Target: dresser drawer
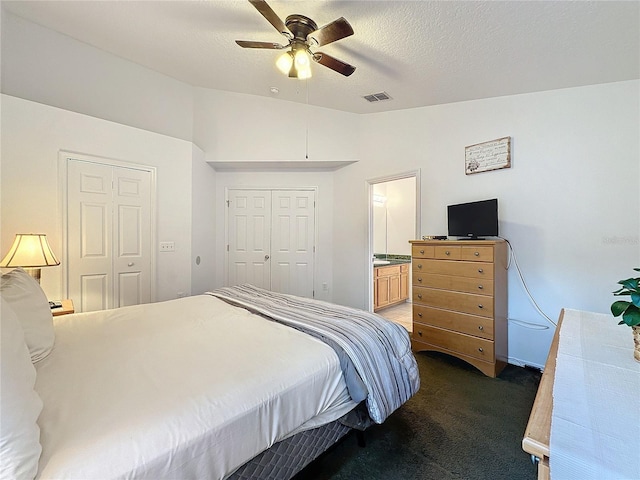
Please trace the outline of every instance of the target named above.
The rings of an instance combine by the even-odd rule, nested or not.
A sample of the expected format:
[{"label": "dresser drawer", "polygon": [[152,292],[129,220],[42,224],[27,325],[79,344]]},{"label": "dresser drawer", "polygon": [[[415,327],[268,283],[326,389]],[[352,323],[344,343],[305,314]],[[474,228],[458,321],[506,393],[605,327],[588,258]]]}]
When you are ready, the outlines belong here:
[{"label": "dresser drawer", "polygon": [[414,272],[413,277],[413,285],[441,289],[485,295],[493,295],[494,288],[493,283],[493,279],[483,278],[479,278],[463,277]]},{"label": "dresser drawer", "polygon": [[452,261],[429,259],[414,259],[413,264],[413,273],[426,273],[467,277],[476,278],[482,278],[493,279],[494,275],[494,264],[490,263],[473,262],[465,261]]},{"label": "dresser drawer", "polygon": [[490,340],[494,340],[494,321],[490,318],[467,314],[414,304],[413,307],[413,322],[425,325],[429,325],[484,338]]},{"label": "dresser drawer", "polygon": [[412,245],[412,257],[417,258],[434,258],[434,245]]},{"label": "dresser drawer", "polygon": [[443,245],[441,246],[435,246],[434,258],[438,259],[447,260],[461,260],[461,247],[456,245]]},{"label": "dresser drawer", "polygon": [[452,352],[466,355],[489,362],[495,362],[495,354],[493,341],[426,325],[418,324],[414,324],[413,337],[416,341],[434,345]]},{"label": "dresser drawer", "polygon": [[493,297],[435,289],[415,286],[413,289],[413,302],[416,304],[429,306],[459,312],[486,317],[493,317]]},{"label": "dresser drawer", "polygon": [[472,261],[489,262],[493,262],[494,258],[494,251],[493,247],[487,246],[462,246],[461,249],[461,254],[460,258],[463,260]]}]

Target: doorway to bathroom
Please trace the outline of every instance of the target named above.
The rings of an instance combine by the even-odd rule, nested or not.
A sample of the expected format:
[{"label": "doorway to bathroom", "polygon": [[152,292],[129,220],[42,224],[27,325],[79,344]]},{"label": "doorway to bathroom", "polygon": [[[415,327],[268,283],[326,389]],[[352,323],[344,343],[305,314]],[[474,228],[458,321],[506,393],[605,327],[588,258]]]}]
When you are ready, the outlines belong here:
[{"label": "doorway to bathroom", "polygon": [[404,326],[411,331],[411,299],[409,295],[411,288],[411,247],[409,240],[418,239],[420,230],[420,171],[418,170],[368,180],[369,228],[367,266],[367,289],[369,310],[377,313]]}]

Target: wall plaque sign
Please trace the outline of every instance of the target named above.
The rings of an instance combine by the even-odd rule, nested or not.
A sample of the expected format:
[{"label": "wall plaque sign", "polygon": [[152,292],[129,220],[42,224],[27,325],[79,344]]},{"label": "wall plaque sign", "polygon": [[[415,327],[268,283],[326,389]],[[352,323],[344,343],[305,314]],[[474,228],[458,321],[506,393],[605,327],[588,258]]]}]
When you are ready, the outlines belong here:
[{"label": "wall plaque sign", "polygon": [[510,136],[465,147],[465,173],[468,175],[481,172],[506,168],[511,168]]}]

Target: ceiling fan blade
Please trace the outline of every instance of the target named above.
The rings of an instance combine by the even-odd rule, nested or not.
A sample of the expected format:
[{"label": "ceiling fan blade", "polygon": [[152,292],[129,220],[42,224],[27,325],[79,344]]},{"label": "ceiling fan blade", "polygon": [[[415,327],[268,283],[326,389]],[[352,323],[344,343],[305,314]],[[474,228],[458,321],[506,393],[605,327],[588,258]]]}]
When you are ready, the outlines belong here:
[{"label": "ceiling fan blade", "polygon": [[335,58],[321,52],[317,52],[313,53],[313,57],[314,61],[335,71],[345,76],[349,76],[355,71],[356,67],[355,67]]},{"label": "ceiling fan blade", "polygon": [[342,17],[310,33],[307,37],[307,39],[311,38],[314,39],[318,46],[323,46],[354,34],[354,30],[345,18]]},{"label": "ceiling fan blade", "polygon": [[271,42],[267,42],[249,41],[236,40],[236,43],[240,46],[244,48],[248,48],[271,49],[282,49],[287,48],[280,44]]},{"label": "ceiling fan blade", "polygon": [[292,39],[291,33],[284,23],[278,16],[264,0],[248,0],[264,17],[268,21],[282,34]]}]

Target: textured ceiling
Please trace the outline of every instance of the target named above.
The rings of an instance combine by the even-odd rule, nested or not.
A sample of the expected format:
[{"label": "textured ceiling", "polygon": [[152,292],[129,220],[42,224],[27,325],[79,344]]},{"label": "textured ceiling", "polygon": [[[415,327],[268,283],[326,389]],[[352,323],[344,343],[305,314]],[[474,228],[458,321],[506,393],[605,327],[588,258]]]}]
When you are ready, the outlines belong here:
[{"label": "textured ceiling", "polygon": [[[14,14],[194,86],[267,96],[359,113],[385,111],[576,86],[640,78],[640,1],[347,1],[343,0],[305,1],[268,1],[283,21],[291,13],[306,15],[322,26],[343,15],[352,25],[355,35],[318,49],[357,67],[355,73],[347,78],[319,65],[313,64],[313,78],[306,82],[284,77],[274,66],[280,51],[239,48],[235,39],[287,43],[247,0],[177,1],[2,1],[3,8]],[[369,103],[362,96],[384,91],[393,98],[389,101]],[[279,93],[274,95],[269,88],[278,87]]]}]

